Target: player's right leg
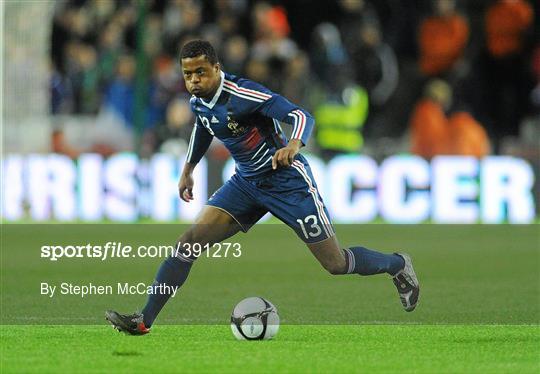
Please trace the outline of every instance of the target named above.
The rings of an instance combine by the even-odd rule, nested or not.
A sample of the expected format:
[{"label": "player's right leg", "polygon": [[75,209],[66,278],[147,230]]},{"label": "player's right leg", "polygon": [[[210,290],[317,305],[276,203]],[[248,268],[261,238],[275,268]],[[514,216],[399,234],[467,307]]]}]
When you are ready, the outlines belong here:
[{"label": "player's right leg", "polygon": [[173,288],[176,292],[184,283],[196,258],[192,250],[195,244],[200,245],[202,249],[207,244],[211,245],[222,241],[236,234],[241,228],[237,221],[227,212],[213,206],[205,206],[194,223],[179,239],[176,246],[177,250],[174,256],[168,257],[162,264],[158,271],[153,286],[154,292],[149,294],[147,302],[141,313],[135,313],[131,315],[124,315],[114,311],[106,311],[106,318],[117,330],[134,335],[142,335],[146,334],[161,310],[173,293]]}]

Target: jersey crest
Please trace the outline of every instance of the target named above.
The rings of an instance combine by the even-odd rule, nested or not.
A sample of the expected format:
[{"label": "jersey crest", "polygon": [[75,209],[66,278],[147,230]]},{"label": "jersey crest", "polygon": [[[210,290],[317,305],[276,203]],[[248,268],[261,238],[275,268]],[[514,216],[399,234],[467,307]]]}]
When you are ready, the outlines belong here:
[{"label": "jersey crest", "polygon": [[227,115],[227,122],[228,122],[227,126],[230,131],[231,131],[232,135],[236,137],[241,135],[247,131],[247,127],[246,126],[242,126],[235,120],[231,117]]}]

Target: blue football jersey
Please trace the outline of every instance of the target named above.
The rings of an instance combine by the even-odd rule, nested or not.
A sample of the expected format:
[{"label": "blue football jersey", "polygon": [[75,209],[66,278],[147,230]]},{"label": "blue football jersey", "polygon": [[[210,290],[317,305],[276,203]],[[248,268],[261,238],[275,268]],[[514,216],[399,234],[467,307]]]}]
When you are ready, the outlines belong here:
[{"label": "blue football jersey", "polygon": [[288,141],[279,123],[285,123],[294,127],[290,139],[300,139],[305,146],[309,138],[314,124],[314,119],[308,112],[292,103],[282,96],[271,91],[258,83],[222,72],[220,85],[211,101],[207,102],[203,99],[193,96],[190,101],[191,108],[196,118],[188,149],[187,162],[194,164],[198,163],[207,150],[214,136],[221,140],[236,162],[236,172],[243,177],[256,177],[266,174],[272,170],[272,157],[277,150],[285,146]]}]

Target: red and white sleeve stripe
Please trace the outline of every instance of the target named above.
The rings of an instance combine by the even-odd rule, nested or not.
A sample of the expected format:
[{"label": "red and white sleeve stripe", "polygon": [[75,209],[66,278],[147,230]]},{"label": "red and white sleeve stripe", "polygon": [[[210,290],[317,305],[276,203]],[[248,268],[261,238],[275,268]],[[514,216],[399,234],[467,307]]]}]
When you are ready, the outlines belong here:
[{"label": "red and white sleeve stripe", "polygon": [[294,126],[292,134],[291,139],[302,139],[303,134],[306,127],[306,116],[302,111],[297,109],[288,114],[289,116],[293,117],[294,121]]},{"label": "red and white sleeve stripe", "polygon": [[263,92],[238,86],[237,84],[229,80],[224,79],[223,89],[226,91],[236,96],[249,100],[257,102],[263,102],[271,98],[272,96]]}]

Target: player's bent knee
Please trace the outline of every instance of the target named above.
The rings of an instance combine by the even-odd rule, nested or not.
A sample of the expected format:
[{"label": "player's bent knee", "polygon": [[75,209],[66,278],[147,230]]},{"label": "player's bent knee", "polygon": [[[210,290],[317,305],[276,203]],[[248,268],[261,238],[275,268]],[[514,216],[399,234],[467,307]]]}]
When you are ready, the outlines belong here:
[{"label": "player's bent knee", "polygon": [[332,275],[341,275],[346,273],[346,269],[344,267],[337,263],[324,263],[323,266],[327,272],[331,274]]},{"label": "player's bent knee", "polygon": [[183,244],[184,243],[193,243],[194,241],[195,236],[193,233],[192,229],[191,228],[184,232],[176,244],[176,246],[177,248]]},{"label": "player's bent knee", "polygon": [[213,245],[216,241],[211,240],[208,235],[204,233],[204,230],[198,230],[196,226],[193,226],[184,233],[177,242],[175,248],[175,253],[173,257],[175,257],[185,261],[194,262],[199,257],[200,257],[207,247]]},{"label": "player's bent knee", "polygon": [[347,268],[346,260],[335,237],[333,237],[321,242],[312,244],[308,244],[308,247],[327,272],[333,275],[337,275],[346,274]]},{"label": "player's bent knee", "polygon": [[213,244],[208,239],[210,235],[206,234],[203,229],[195,225],[187,230],[180,238],[177,245],[183,245],[183,244],[187,245],[194,246],[195,244],[203,246],[207,244]]}]

